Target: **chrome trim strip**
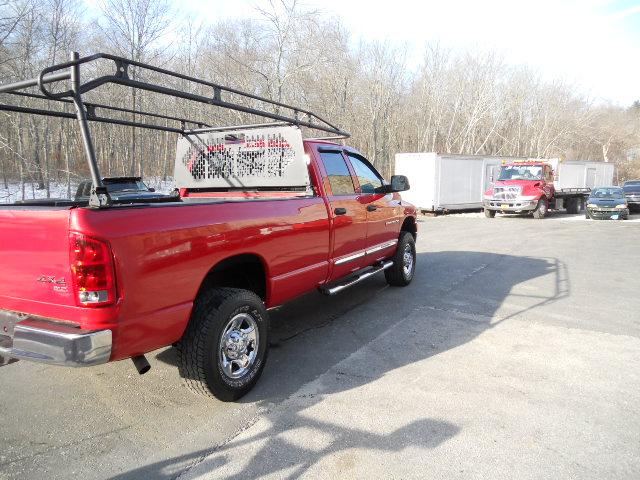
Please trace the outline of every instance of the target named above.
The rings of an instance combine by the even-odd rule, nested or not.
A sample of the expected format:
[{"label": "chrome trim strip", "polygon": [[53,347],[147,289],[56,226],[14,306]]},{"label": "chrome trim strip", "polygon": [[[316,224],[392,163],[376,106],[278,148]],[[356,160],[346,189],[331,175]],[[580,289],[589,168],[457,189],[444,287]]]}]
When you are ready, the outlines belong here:
[{"label": "chrome trim strip", "polygon": [[362,251],[345,257],[343,257],[335,261],[335,265],[339,265],[350,262],[357,259],[365,256],[367,252],[366,251]]},{"label": "chrome trim strip", "polygon": [[397,238],[396,240],[391,241],[376,245],[366,250],[366,254],[370,254],[396,245],[398,242]]},{"label": "chrome trim strip", "polygon": [[303,267],[302,268],[287,272],[272,278],[273,281],[279,281],[283,280],[302,274],[318,269],[325,267],[327,267],[328,261],[324,261],[315,264]]},{"label": "chrome trim strip", "polygon": [[391,241],[386,242],[376,245],[365,250],[339,259],[335,261],[335,265],[339,265],[361,258],[366,255],[391,247],[397,244],[398,240],[396,239]]}]

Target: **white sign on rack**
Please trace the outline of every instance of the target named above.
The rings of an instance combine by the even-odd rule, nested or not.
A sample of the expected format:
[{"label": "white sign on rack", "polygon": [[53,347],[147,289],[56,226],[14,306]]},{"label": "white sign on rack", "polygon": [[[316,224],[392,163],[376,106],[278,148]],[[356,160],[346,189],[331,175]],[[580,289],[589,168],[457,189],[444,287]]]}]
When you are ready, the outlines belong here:
[{"label": "white sign on rack", "polygon": [[250,188],[266,187],[291,188],[308,187],[310,182],[300,128],[292,126],[273,127],[192,134],[181,137],[177,144],[174,178],[178,188]]}]

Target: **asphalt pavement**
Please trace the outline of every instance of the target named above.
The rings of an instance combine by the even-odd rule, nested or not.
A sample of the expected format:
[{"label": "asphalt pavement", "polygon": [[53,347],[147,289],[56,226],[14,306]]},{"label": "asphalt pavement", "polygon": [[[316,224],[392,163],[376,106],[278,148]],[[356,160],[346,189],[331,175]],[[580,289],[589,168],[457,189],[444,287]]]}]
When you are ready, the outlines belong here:
[{"label": "asphalt pavement", "polygon": [[586,221],[583,217],[556,214],[544,220],[516,217],[486,219],[467,214],[420,219],[417,269],[415,281],[407,288],[387,287],[381,274],[330,299],[315,292],[271,312],[275,343],[262,378],[255,389],[238,403],[223,403],[195,396],[180,384],[172,348],[150,354],[151,371],[140,378],[129,361],[87,369],[70,369],[20,362],[0,369],[0,401],[2,405],[0,479],[28,478],[139,479],[264,478],[640,478],[640,225],[633,221]]}]

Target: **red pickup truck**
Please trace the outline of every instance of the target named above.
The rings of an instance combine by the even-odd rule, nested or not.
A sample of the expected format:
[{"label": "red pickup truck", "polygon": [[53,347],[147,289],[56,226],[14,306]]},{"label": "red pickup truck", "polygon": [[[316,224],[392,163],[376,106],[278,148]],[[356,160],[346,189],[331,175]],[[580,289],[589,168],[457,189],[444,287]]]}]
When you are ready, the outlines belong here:
[{"label": "red pickup truck", "polygon": [[[358,151],[327,140],[305,140],[302,145],[309,182],[306,188],[205,188],[183,187],[180,196],[158,202],[143,198],[111,203],[96,174],[91,202],[59,201],[0,206],[0,364],[19,359],[69,366],[88,366],[132,358],[141,374],[149,368],[143,354],[172,344],[177,348],[180,374],[194,391],[228,401],[241,397],[255,384],[264,366],[269,345],[268,310],[316,288],[330,295],[382,270],[390,285],[403,286],[411,282],[415,269],[416,210],[396,193],[409,188],[406,177],[394,176],[389,184]],[[201,181],[194,158],[202,158],[212,172],[217,149],[207,146],[190,161],[175,163],[190,173],[194,182]],[[231,148],[254,139],[226,135]],[[80,118],[86,108],[77,110],[81,128],[94,118]],[[98,173],[88,144],[87,150],[92,174]],[[83,61],[76,58],[60,68],[77,68]]]}]

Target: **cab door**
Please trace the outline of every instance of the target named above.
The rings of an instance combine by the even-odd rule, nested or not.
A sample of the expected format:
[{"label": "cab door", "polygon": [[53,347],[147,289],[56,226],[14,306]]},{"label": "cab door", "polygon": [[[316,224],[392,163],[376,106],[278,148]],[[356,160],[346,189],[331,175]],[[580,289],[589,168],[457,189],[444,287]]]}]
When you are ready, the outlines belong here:
[{"label": "cab door", "polygon": [[367,219],[366,248],[367,258],[366,265],[370,265],[377,260],[388,257],[394,253],[398,239],[403,211],[398,196],[391,193],[381,193],[385,183],[382,177],[372,165],[361,155],[351,152],[345,152],[355,174],[356,186],[358,194],[357,199],[366,211]]},{"label": "cab door", "polygon": [[547,198],[553,198],[555,195],[555,189],[554,182],[553,171],[550,165],[544,165],[543,174],[544,185],[543,186],[543,190]]},{"label": "cab door", "polygon": [[321,162],[321,166],[324,170],[324,188],[329,204],[329,213],[332,225],[331,242],[332,247],[330,251],[332,268],[329,280],[335,280],[365,266],[367,226],[367,214],[366,207],[360,203],[352,173],[341,150],[329,148],[320,147],[319,151]]}]

